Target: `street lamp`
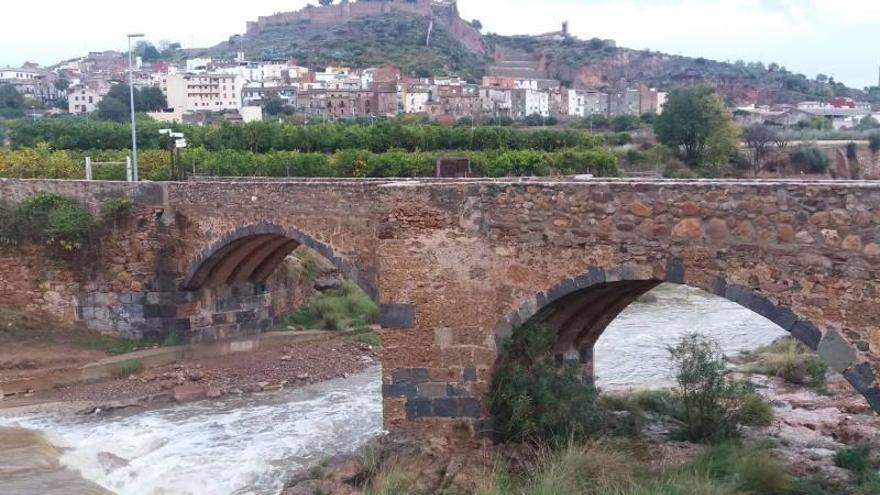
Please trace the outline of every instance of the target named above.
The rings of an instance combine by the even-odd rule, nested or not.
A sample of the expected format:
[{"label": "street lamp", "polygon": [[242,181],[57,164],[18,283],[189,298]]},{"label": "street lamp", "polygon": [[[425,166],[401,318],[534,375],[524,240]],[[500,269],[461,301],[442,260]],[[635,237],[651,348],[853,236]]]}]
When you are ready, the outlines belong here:
[{"label": "street lamp", "polygon": [[136,34],[127,34],[128,42],[129,74],[130,102],[131,128],[132,134],[132,144],[133,174],[132,178],[134,182],[139,182],[138,169],[138,161],[136,137],[136,130],[135,107],[133,80],[132,38],[141,38],[146,35],[138,33]]}]

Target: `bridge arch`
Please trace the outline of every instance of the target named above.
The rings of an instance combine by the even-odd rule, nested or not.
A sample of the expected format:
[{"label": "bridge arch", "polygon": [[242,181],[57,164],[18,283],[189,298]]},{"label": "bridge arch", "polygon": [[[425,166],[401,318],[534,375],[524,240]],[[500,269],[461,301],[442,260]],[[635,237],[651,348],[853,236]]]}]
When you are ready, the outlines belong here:
[{"label": "bridge arch", "polygon": [[200,251],[189,265],[181,287],[185,291],[194,291],[246,282],[258,285],[262,284],[281,264],[287,256],[300,246],[305,246],[315,251],[328,260],[351,280],[359,285],[373,300],[378,302],[378,288],[370,270],[361,270],[344,257],[338,255],[331,246],[319,241],[301,230],[270,223],[260,223],[236,228],[216,240]]},{"label": "bridge arch", "polygon": [[541,322],[560,333],[554,351],[558,362],[578,363],[585,368],[585,374],[592,374],[593,346],[611,322],[634,301],[662,283],[667,282],[694,287],[736,303],[773,322],[818,354],[830,367],[844,376],[854,389],[864,396],[874,410],[880,412],[880,391],[872,363],[860,358],[857,351],[837,329],[827,329],[824,333],[814,323],[799,316],[786,305],[775,302],[756,289],[738,284],[721,275],[713,274],[685,279],[685,267],[679,258],[669,258],[664,275],[635,264],[629,264],[612,268],[592,267],[578,276],[561,281],[546,291],[534,295],[519,303],[516,309],[503,318],[494,331],[499,356],[503,349],[502,342],[511,335],[514,328],[530,321]]}]

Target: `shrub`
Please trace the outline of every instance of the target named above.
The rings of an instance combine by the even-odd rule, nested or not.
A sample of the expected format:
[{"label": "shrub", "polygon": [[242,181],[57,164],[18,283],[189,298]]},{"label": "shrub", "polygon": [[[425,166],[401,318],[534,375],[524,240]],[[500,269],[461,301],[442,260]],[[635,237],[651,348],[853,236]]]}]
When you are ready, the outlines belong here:
[{"label": "shrub", "polygon": [[856,446],[846,448],[838,451],[835,457],[835,464],[839,467],[846,469],[852,472],[856,479],[861,483],[877,479],[877,475],[870,457],[872,448],[869,444],[861,444]]},{"label": "shrub", "polygon": [[792,163],[798,172],[814,174],[823,174],[827,172],[831,164],[831,159],[823,152],[817,148],[813,147],[807,147],[799,149],[793,153],[791,157]]},{"label": "shrub", "polygon": [[320,295],[315,301],[288,316],[282,317],[279,324],[309,328],[335,330],[343,330],[347,328],[372,324],[378,317],[379,307],[355,284],[349,281],[344,281],[339,288]]},{"label": "shrub", "polygon": [[738,419],[741,424],[749,426],[765,427],[770,426],[774,417],[773,409],[771,404],[759,394],[753,392],[748,394],[743,398],[738,415]]},{"label": "shrub", "polygon": [[133,203],[128,197],[114,197],[104,202],[101,211],[101,219],[106,224],[114,224],[131,214],[133,207]]},{"label": "shrub", "polygon": [[742,404],[746,397],[753,392],[747,383],[728,381],[725,375],[725,361],[717,342],[695,333],[684,335],[675,346],[669,348],[675,371],[678,398],[682,401],[684,429],[679,434],[690,441],[718,442],[737,436]]},{"label": "shrub", "polygon": [[595,402],[596,394],[592,387],[584,383],[578,367],[566,366],[561,369],[554,363],[552,351],[556,338],[555,332],[539,324],[529,323],[514,330],[513,335],[504,343],[502,356],[497,366],[490,385],[490,406],[497,435],[501,440],[522,441],[546,441],[561,443],[574,439],[586,438],[598,431],[600,424]]},{"label": "shrub", "polygon": [[854,161],[858,161],[858,146],[855,142],[851,142],[847,143],[846,148],[846,155],[848,160]]},{"label": "shrub", "polygon": [[873,133],[868,137],[869,143],[869,147],[872,152],[876,154],[876,153],[880,152],[880,133]]},{"label": "shrub", "polygon": [[759,357],[756,363],[746,368],[747,371],[781,378],[789,383],[802,384],[809,382],[811,386],[820,391],[824,389],[828,366],[814,352],[793,338],[782,338],[769,345],[758,348],[754,353]]},{"label": "shrub", "polygon": [[18,231],[16,235],[19,240],[28,240],[41,243],[61,255],[67,256],[78,253],[91,244],[95,233],[95,225],[91,213],[74,200],[57,194],[40,192],[21,203],[14,214],[16,218],[13,223]]}]

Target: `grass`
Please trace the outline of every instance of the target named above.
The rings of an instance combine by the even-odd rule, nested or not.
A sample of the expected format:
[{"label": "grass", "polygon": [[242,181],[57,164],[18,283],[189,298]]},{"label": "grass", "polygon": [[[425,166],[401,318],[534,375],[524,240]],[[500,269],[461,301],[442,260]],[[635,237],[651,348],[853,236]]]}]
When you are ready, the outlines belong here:
[{"label": "grass", "polygon": [[724,444],[708,448],[691,462],[659,472],[653,470],[633,453],[635,446],[623,447],[597,443],[582,445],[570,445],[558,451],[543,451],[537,455],[535,460],[518,475],[503,467],[496,471],[491,486],[476,493],[483,495],[519,494],[526,495],[789,495],[826,495],[824,491],[811,481],[798,479],[788,474],[784,466],[760,445]]},{"label": "grass", "polygon": [[[692,460],[661,469],[652,466],[654,452],[645,450],[643,442],[605,440],[582,442],[570,442],[557,448],[539,446],[527,453],[523,451],[498,461],[493,469],[490,465],[471,472],[477,488],[451,487],[442,481],[448,473],[446,465],[441,462],[434,471],[429,468],[439,460],[421,453],[410,457],[386,456],[378,449],[364,451],[363,467],[356,483],[366,495],[696,495],[831,495],[814,481],[791,476],[783,463],[772,455],[767,444],[747,444],[729,443],[708,447]],[[880,484],[872,482],[861,487],[856,495],[874,495]],[[480,469],[486,470],[484,476],[480,477]],[[436,480],[427,471],[435,472]]]},{"label": "grass", "polygon": [[366,326],[376,321],[379,310],[377,305],[355,284],[349,281],[344,281],[339,288],[321,294],[315,301],[300,309],[281,318],[278,323],[284,327],[294,327],[310,329],[322,329],[339,331]]},{"label": "grass", "polygon": [[135,374],[142,370],[144,366],[142,361],[134,359],[136,360],[128,360],[121,363],[113,373],[114,378],[119,379],[127,378],[131,375]]},{"label": "grass", "polygon": [[112,355],[121,355],[126,354],[140,350],[161,347],[168,347],[179,346],[185,344],[183,336],[176,333],[171,333],[161,340],[155,339],[148,339],[136,340],[116,337],[102,334],[86,336],[76,341],[76,344],[85,348],[104,351]]},{"label": "grass", "polygon": [[804,384],[808,383],[814,388],[821,391],[825,389],[827,366],[818,355],[804,345],[792,338],[784,338],[755,350],[754,354],[757,358],[756,362],[746,368],[747,372],[779,377],[790,383],[797,384]]}]

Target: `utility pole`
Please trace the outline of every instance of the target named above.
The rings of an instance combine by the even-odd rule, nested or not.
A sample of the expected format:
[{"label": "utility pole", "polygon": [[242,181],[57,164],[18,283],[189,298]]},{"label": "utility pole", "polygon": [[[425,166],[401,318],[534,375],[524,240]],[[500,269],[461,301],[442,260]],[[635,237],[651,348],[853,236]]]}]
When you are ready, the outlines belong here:
[{"label": "utility pole", "polygon": [[132,42],[132,38],[142,38],[145,34],[127,34],[128,42],[129,74],[130,102],[130,110],[131,122],[132,140],[133,182],[138,182],[138,161],[136,135],[135,102],[134,97],[133,74],[133,65]]}]

